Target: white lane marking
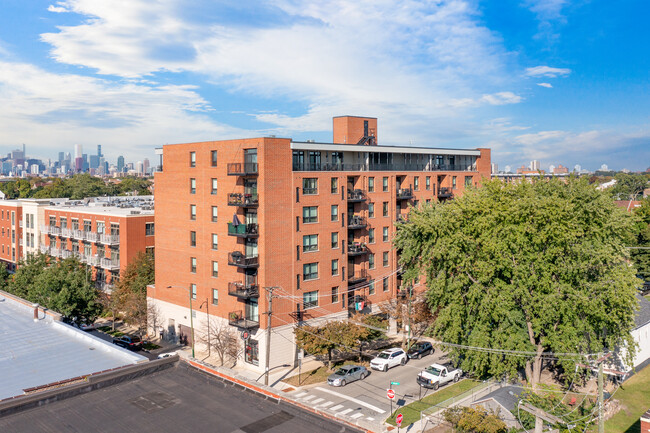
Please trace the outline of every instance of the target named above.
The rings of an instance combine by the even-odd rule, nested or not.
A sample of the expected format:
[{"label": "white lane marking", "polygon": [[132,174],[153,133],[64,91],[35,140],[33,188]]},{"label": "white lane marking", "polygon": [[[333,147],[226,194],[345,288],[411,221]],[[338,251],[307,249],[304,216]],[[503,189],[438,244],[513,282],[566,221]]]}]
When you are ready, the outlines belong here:
[{"label": "white lane marking", "polygon": [[367,417],[366,420],[370,421],[374,421],[375,419],[371,417]]},{"label": "white lane marking", "polygon": [[304,401],[308,401],[316,397],[315,395],[311,395],[307,397],[304,397],[303,399]]},{"label": "white lane marking", "polygon": [[317,399],[310,402],[310,403],[315,405],[325,400],[323,399],[325,398],[319,398]]},{"label": "white lane marking", "polygon": [[303,397],[304,396],[308,394],[308,392],[302,392],[294,396],[297,398]]},{"label": "white lane marking", "polygon": [[334,395],[341,398],[348,400],[372,410],[382,414],[387,412],[379,408],[368,403],[331,390],[319,387],[316,387],[317,390]]},{"label": "white lane marking", "polygon": [[347,409],[346,409],[337,413],[337,415],[344,415],[354,410],[350,408],[349,408]]},{"label": "white lane marking", "polygon": [[351,415],[350,418],[355,419],[356,419],[363,416],[363,413],[356,413],[358,414]]},{"label": "white lane marking", "polygon": [[343,405],[337,405],[331,408],[330,409],[330,410],[335,411],[339,410],[339,409],[343,408]]},{"label": "white lane marking", "polygon": [[325,408],[333,404],[333,401],[328,401],[319,405],[317,406],[320,408]]}]

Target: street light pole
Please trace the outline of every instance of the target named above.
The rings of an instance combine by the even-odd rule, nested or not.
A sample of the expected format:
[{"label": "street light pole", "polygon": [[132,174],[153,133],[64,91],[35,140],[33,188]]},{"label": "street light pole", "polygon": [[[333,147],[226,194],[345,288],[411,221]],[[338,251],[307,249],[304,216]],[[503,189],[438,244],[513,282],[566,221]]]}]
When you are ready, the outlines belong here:
[{"label": "street light pole", "polygon": [[208,353],[208,357],[212,356],[211,355],[211,348],[210,331],[209,310],[209,299],[207,296],[205,302],[201,304],[199,308],[201,309],[203,304],[207,305],[206,306],[207,322],[207,339]]}]

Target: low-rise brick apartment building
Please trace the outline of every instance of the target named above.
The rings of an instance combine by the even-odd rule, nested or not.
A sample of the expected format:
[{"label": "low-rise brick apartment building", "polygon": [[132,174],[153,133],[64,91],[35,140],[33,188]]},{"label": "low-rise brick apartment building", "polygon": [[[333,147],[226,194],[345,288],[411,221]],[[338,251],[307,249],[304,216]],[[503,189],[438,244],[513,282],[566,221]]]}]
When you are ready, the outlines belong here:
[{"label": "low-rise brick apartment building", "polygon": [[397,221],[406,216],[409,205],[448,199],[462,193],[467,185],[476,185],[490,176],[490,149],[448,149],[378,145],[376,118],[344,116],[334,118],[333,143],[300,142],[272,137],[166,145],[160,150],[162,171],[155,173],[156,237],[156,284],[148,290],[148,301],[157,306],[169,337],[177,338],[181,332],[191,343],[191,328],[193,323],[196,343],[200,334],[205,335],[208,320],[248,332],[250,337],[245,340],[244,360],[253,370],[264,371],[268,300],[268,288],[273,286],[272,315],[272,339],[269,367],[293,362],[296,356],[293,328],[300,320],[308,323],[326,319],[347,317],[350,311],[375,312],[379,304],[397,296],[400,284],[396,252],[391,244]]},{"label": "low-rise brick apartment building", "polygon": [[152,195],[137,197],[99,197],[80,200],[56,199],[25,199],[0,201],[0,225],[8,235],[2,237],[2,260],[6,262],[9,269],[14,270],[19,260],[37,252],[41,252],[57,258],[66,258],[74,255],[91,267],[92,276],[98,287],[110,291],[115,280],[137,254],[148,250],[153,253],[154,243],[154,212]]}]

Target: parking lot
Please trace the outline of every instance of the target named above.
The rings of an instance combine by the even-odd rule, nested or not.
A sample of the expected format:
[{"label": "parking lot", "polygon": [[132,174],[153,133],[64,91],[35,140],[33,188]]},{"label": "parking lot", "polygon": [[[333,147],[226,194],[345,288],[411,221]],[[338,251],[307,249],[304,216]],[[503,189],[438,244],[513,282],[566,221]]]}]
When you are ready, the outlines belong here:
[{"label": "parking lot", "polygon": [[416,381],[417,374],[430,364],[446,362],[447,358],[442,352],[437,351],[432,355],[426,356],[419,360],[415,359],[410,360],[406,365],[394,367],[386,372],[370,370],[370,375],[362,381],[356,381],[343,387],[333,387],[324,383],[307,386],[290,393],[292,397],[309,406],[337,415],[344,415],[354,420],[363,419],[369,422],[382,422],[390,415],[391,403],[386,394],[391,382],[399,382],[399,385],[393,385],[392,388],[395,392],[395,398],[392,406],[394,411],[398,407],[408,404],[433,391],[420,388]]}]

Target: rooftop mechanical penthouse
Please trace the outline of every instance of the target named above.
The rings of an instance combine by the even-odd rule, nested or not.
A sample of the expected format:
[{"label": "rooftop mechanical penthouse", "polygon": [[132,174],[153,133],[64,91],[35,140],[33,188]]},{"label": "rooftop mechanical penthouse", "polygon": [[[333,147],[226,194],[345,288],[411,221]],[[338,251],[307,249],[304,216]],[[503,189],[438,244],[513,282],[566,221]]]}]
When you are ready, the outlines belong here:
[{"label": "rooftop mechanical penthouse", "polygon": [[368,313],[377,312],[379,304],[399,295],[401,288],[396,252],[391,243],[397,222],[405,218],[409,207],[432,201],[448,200],[462,193],[467,185],[479,185],[483,177],[490,178],[490,149],[449,149],[379,145],[376,118],[345,116],[334,118],[333,143],[297,142],[287,138],[272,137],[166,145],[158,151],[162,171],[155,174],[156,284],[148,290],[148,300],[159,307],[167,338],[190,337],[193,323],[196,343],[209,321],[249,332],[250,337],[244,341],[243,359],[252,369],[264,370],[268,299],[268,288],[273,287],[271,328],[283,337],[273,334],[269,367],[293,362],[296,353],[292,328],[299,322],[315,323],[323,319],[344,318],[357,311]]}]

